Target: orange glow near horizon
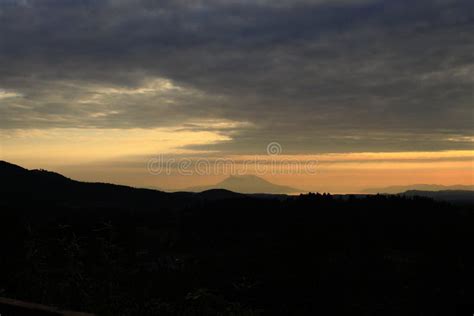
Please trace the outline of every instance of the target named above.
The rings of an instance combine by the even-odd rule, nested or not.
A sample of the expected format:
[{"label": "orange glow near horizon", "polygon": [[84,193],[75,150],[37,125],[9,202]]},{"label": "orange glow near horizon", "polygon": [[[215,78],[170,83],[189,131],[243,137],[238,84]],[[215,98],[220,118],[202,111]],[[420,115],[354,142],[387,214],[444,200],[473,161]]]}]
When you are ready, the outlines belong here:
[{"label": "orange glow near horizon", "polygon": [[[219,157],[217,153],[208,153],[212,158],[203,158],[207,153],[185,149],[187,145],[210,144],[227,141],[231,138],[214,132],[201,132],[164,129],[48,129],[42,130],[14,131],[1,135],[0,148],[0,159],[4,160],[29,168],[42,168],[59,172],[77,180],[109,182],[142,187],[156,187],[164,189],[184,189],[188,187],[215,184],[231,174],[225,172],[184,175],[174,172],[168,175],[154,175],[147,171],[147,158],[162,153],[172,156],[194,159],[208,159],[210,165],[217,159],[222,158],[232,162],[234,170],[245,174],[256,174],[274,183],[293,187],[306,191],[323,191],[337,193],[346,193],[359,192],[365,188],[415,184],[474,185],[474,150],[458,150],[423,152],[370,152],[328,153],[309,155],[226,155]],[[301,169],[295,170],[290,168],[292,163],[303,164],[309,161],[315,162],[313,173],[308,173]],[[262,173],[257,174],[258,166],[273,163],[277,166],[277,170],[268,168]]]}]

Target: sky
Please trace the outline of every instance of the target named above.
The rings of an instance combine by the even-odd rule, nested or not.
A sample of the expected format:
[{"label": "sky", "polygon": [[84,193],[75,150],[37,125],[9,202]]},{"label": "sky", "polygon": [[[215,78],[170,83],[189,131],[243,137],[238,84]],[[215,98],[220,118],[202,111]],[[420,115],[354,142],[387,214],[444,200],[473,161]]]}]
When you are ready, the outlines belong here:
[{"label": "sky", "polygon": [[[275,183],[290,185],[309,191],[356,192],[368,187],[419,183],[454,184],[474,184],[474,2],[470,0],[143,0],[0,0],[0,159],[31,168],[46,168],[80,180],[119,183],[142,187],[176,189],[216,183],[230,174],[221,170],[197,170],[198,163],[214,166],[217,159],[231,160],[237,165],[251,166],[242,173],[257,174]],[[290,170],[288,159],[303,166],[313,164],[311,170]],[[267,166],[274,161],[279,167],[259,172],[259,166]]]}]

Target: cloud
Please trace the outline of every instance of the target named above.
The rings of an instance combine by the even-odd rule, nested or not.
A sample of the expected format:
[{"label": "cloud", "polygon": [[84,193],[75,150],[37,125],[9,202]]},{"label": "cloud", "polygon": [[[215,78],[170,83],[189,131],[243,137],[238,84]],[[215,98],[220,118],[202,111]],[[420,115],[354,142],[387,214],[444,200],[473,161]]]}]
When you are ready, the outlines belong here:
[{"label": "cloud", "polygon": [[[0,129],[15,129],[64,127],[85,128],[158,128],[162,127],[212,129],[218,128],[232,137],[232,141],[209,145],[209,149],[241,152],[257,150],[276,138],[292,151],[436,150],[472,148],[472,99],[474,68],[473,50],[474,4],[468,0],[410,1],[322,1],[265,1],[203,1],[48,1],[8,1],[0,3],[0,89],[17,93],[18,97],[0,97]],[[234,127],[200,126],[200,121],[238,122]]]},{"label": "cloud", "polygon": [[5,99],[15,98],[23,96],[19,93],[10,91],[0,90],[0,100]]}]

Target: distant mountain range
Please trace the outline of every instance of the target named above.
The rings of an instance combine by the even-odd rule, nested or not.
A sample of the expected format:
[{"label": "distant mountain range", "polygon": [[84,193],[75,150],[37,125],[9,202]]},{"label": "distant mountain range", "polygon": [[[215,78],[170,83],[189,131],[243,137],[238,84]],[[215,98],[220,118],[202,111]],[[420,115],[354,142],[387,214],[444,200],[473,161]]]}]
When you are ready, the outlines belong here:
[{"label": "distant mountain range", "polygon": [[252,194],[253,193],[280,194],[286,194],[299,193],[303,191],[301,190],[287,186],[278,185],[270,182],[257,176],[251,175],[244,175],[240,176],[231,176],[214,185],[208,186],[191,187],[184,190],[186,191],[199,192],[215,189],[222,189],[231,191],[236,192]]},{"label": "distant mountain range", "polygon": [[400,194],[404,196],[408,196],[412,197],[417,196],[425,197],[440,201],[445,201],[455,203],[465,203],[472,204],[474,201],[474,191],[470,190],[450,190],[432,191],[410,190]]},{"label": "distant mountain range", "polygon": [[[98,313],[109,310],[111,300],[116,315],[136,304],[131,314],[168,315],[176,311],[191,315],[258,315],[263,308],[268,315],[279,315],[281,310],[307,315],[320,308],[324,299],[332,309],[341,302],[348,304],[341,313],[356,306],[358,311],[370,311],[364,306],[360,306],[360,295],[347,303],[347,293],[363,292],[368,303],[381,292],[382,301],[387,298],[386,293],[396,292],[396,296],[388,297],[389,304],[428,293],[420,298],[420,310],[424,310],[427,302],[451,295],[453,289],[466,291],[466,303],[472,295],[463,273],[473,262],[472,252],[474,215],[471,202],[437,203],[429,199],[399,195],[346,195],[308,194],[293,196],[270,194],[243,194],[221,189],[208,190],[200,193],[182,192],[169,193],[110,184],[78,182],[56,173],[43,170],[28,170],[0,160],[0,263],[1,295],[85,310]],[[0,311],[6,315],[33,315],[37,312],[11,310],[6,314],[0,298]],[[161,300],[162,293],[170,293],[163,304],[141,307],[144,301]],[[255,177],[228,179],[231,184],[252,181],[268,185]],[[255,309],[234,309],[241,304],[254,302]],[[374,276],[367,284],[360,284],[360,275]],[[414,271],[428,265],[429,271],[414,277]],[[316,300],[315,305],[300,313],[300,306]],[[430,192],[408,192],[408,194],[429,196]],[[341,298],[340,284],[349,285]],[[392,291],[400,285],[400,279],[404,285],[403,291]],[[454,198],[451,190],[443,200]],[[467,287],[457,287],[456,279]],[[211,284],[212,291],[205,288]]]},{"label": "distant mountain range", "polygon": [[4,200],[14,200],[19,206],[25,201],[35,201],[51,203],[53,205],[63,205],[79,207],[92,207],[148,209],[158,209],[163,208],[176,209],[201,200],[215,200],[244,197],[245,195],[225,190],[209,190],[201,193],[185,192],[168,193],[151,189],[145,189],[105,183],[92,183],[76,181],[56,173],[44,170],[29,170],[4,161],[0,161],[0,206]]},{"label": "distant mountain range", "polygon": [[407,185],[391,186],[380,188],[369,188],[362,191],[362,193],[373,194],[382,193],[389,194],[393,194],[402,193],[408,191],[444,191],[448,190],[465,191],[474,191],[474,185],[454,185],[448,186],[432,184],[415,184],[413,185]]},{"label": "distant mountain range", "polygon": [[[284,199],[288,197],[283,193],[291,193],[299,191],[289,187],[276,185],[254,176],[230,177],[215,186],[195,188],[194,193],[190,190],[175,192],[165,192],[154,189],[138,188],[115,184],[84,182],[74,180],[54,172],[36,169],[30,170],[5,161],[0,161],[0,206],[4,200],[15,200],[20,205],[27,200],[31,200],[50,203],[57,205],[65,205],[79,207],[90,207],[154,209],[166,208],[171,209],[178,209],[184,206],[201,201],[210,201],[248,197],[262,199]],[[238,193],[243,185],[250,189]]]},{"label": "distant mountain range", "polygon": [[[188,205],[202,201],[209,201],[246,198],[269,199],[288,199],[287,193],[299,193],[300,190],[286,186],[276,185],[256,176],[232,176],[213,186],[189,188],[189,192],[176,192],[168,193],[156,190],[136,188],[120,185],[101,183],[91,183],[76,181],[54,172],[43,170],[29,170],[4,161],[0,161],[0,207],[6,200],[13,201],[20,206],[26,201],[46,202],[47,205],[83,207],[90,207],[132,209],[180,209]],[[400,194],[407,196],[421,196],[456,203],[474,203],[474,192],[471,186],[450,186],[451,190],[410,190],[400,191],[414,186],[403,187],[399,186],[372,191],[377,193]],[[446,188],[446,186],[422,185],[423,188],[437,189]],[[339,198],[348,198],[350,195],[334,195]],[[465,187],[469,190],[459,190]]]}]

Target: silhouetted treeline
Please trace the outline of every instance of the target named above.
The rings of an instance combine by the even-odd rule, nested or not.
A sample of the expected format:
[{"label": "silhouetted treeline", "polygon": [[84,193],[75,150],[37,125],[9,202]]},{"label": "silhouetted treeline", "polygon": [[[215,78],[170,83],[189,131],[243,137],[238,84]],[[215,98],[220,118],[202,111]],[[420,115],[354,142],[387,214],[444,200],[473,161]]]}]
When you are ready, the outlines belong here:
[{"label": "silhouetted treeline", "polygon": [[[474,296],[473,209],[468,205],[453,205],[424,198],[391,196],[364,196],[340,197],[312,194],[284,198],[254,197],[223,191],[207,192],[201,195],[181,193],[172,197],[160,192],[149,207],[124,194],[134,194],[134,189],[120,189],[116,199],[133,201],[122,206],[85,195],[82,201],[49,194],[47,199],[30,195],[19,199],[10,189],[2,189],[0,203],[0,295],[69,309],[92,312],[102,315],[307,315],[347,313],[353,315],[455,315],[462,311],[472,315],[471,303]],[[160,203],[160,196],[166,196],[164,204]]]}]

